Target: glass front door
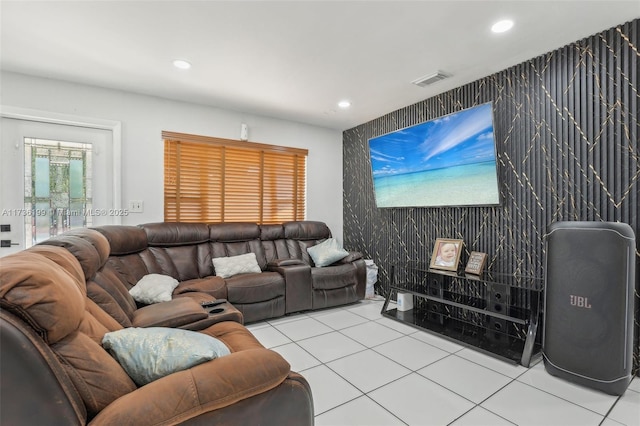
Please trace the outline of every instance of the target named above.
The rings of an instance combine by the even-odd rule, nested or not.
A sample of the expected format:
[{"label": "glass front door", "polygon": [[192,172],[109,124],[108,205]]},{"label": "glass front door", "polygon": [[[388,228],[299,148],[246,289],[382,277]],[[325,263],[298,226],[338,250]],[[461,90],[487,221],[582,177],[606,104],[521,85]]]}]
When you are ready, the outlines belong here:
[{"label": "glass front door", "polygon": [[24,162],[25,178],[24,206],[26,211],[31,211],[31,215],[25,215],[25,234],[27,247],[73,228],[92,226],[92,145],[88,143],[69,142],[30,138],[25,138],[24,142],[25,164]]}]

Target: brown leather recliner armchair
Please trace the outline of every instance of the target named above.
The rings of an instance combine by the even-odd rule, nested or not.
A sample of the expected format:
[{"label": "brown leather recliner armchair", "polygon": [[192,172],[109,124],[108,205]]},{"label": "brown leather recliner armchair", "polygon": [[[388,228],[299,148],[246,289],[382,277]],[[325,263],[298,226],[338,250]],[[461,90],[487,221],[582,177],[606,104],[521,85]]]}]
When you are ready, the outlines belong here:
[{"label": "brown leather recliner armchair", "polygon": [[278,354],[262,347],[249,331],[236,322],[221,322],[206,328],[200,332],[216,337],[229,347],[231,354],[166,376],[141,387],[137,387],[121,367],[100,344],[105,333],[124,327],[88,297],[85,279],[88,265],[82,265],[66,248],[44,245],[40,245],[0,259],[0,423],[4,425],[49,424],[79,425],[88,423],[97,425],[224,424],[313,425],[313,406],[310,388],[303,377],[290,371],[288,363]]}]

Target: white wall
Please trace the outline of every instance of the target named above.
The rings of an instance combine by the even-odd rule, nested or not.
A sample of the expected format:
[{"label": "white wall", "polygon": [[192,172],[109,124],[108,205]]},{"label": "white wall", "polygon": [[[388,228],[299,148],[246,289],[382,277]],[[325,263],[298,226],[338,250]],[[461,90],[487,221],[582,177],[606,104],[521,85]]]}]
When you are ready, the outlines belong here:
[{"label": "white wall", "polygon": [[125,92],[13,73],[3,72],[0,81],[2,106],[18,107],[96,119],[113,120],[122,122],[122,206],[127,207],[130,200],[144,200],[144,213],[130,213],[121,223],[132,225],[163,220],[163,142],[161,136],[163,130],[239,140],[241,122],[249,126],[249,141],[254,142],[308,149],[307,219],[326,222],[336,238],[342,239],[343,218],[342,159],[342,133],[336,130],[216,108]]}]

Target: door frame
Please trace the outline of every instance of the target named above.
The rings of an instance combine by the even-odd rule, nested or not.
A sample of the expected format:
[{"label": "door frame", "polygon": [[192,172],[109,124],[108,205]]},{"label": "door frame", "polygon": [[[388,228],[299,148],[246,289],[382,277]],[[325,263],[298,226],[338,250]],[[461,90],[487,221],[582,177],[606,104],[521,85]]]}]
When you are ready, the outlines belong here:
[{"label": "door frame", "polygon": [[[122,125],[120,121],[109,120],[38,110],[12,106],[0,105],[0,117],[53,124],[57,124],[105,130],[111,131],[112,137],[112,162],[113,208],[117,210],[122,209],[122,167],[121,163]],[[121,224],[123,219],[119,216],[114,216],[113,220],[115,224]]]}]

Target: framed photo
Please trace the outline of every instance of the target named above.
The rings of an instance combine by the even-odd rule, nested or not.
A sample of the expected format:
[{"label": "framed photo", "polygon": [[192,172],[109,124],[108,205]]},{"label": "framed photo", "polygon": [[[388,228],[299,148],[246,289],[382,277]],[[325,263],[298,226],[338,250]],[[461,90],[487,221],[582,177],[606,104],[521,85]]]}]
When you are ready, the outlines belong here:
[{"label": "framed photo", "polygon": [[430,264],[430,268],[452,271],[457,271],[459,261],[463,246],[463,240],[453,239],[443,239],[437,238],[435,244]]},{"label": "framed photo", "polygon": [[465,273],[468,273],[476,275],[480,275],[482,272],[486,263],[487,258],[487,254],[479,252],[471,251],[465,270]]}]

